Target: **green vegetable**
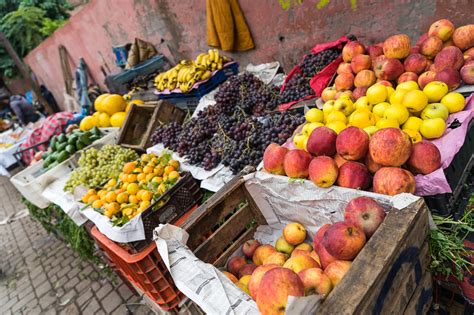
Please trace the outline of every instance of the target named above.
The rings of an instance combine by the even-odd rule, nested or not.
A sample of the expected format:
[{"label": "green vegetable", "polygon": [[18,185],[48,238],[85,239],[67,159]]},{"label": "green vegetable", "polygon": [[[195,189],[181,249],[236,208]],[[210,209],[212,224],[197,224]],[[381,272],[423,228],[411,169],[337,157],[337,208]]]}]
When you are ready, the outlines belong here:
[{"label": "green vegetable", "polygon": [[59,143],[63,143],[67,141],[66,135],[64,134],[60,134],[57,139],[57,140]]},{"label": "green vegetable", "polygon": [[58,162],[58,164],[64,161],[69,157],[69,153],[65,150],[64,150],[60,152],[56,161]]},{"label": "green vegetable", "polygon": [[78,135],[74,134],[71,134],[68,138],[68,139],[67,143],[69,144],[73,144],[71,145],[75,144],[78,138]]},{"label": "green vegetable", "polygon": [[100,130],[95,125],[91,130],[92,135],[99,136],[99,138],[102,134]]},{"label": "green vegetable", "polygon": [[90,145],[92,143],[90,139],[90,136],[86,134],[84,134],[79,137],[80,142],[84,143],[86,145]]},{"label": "green vegetable", "polygon": [[65,149],[68,144],[67,142],[63,142],[65,143],[60,143],[56,144],[56,151],[60,152],[61,151],[65,150]]},{"label": "green vegetable", "polygon": [[57,138],[56,136],[53,136],[51,139],[49,147],[53,149],[54,150],[56,146]]},{"label": "green vegetable", "polygon": [[66,152],[70,154],[72,154],[76,151],[76,147],[74,145],[70,144],[68,144],[65,149]]},{"label": "green vegetable", "polygon": [[82,141],[78,141],[77,140],[76,145],[77,150],[81,150],[87,146],[87,145],[81,142]]}]

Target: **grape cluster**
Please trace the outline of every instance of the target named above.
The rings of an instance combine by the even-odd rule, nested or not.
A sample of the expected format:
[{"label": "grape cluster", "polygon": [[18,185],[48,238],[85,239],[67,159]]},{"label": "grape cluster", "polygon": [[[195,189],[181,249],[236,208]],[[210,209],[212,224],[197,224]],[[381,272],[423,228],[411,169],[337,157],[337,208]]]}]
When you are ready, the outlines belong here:
[{"label": "grape cluster", "polygon": [[169,124],[158,128],[152,133],[151,139],[152,143],[163,143],[164,146],[170,148],[176,148],[178,144],[178,136],[182,131],[182,126],[175,122]]},{"label": "grape cluster", "polygon": [[279,104],[283,104],[294,101],[299,100],[309,95],[313,95],[315,94],[309,84],[309,81],[299,73],[295,73],[291,79],[287,82],[284,91],[280,95]]},{"label": "grape cluster", "polygon": [[92,148],[82,152],[81,156],[78,162],[79,167],[74,170],[65,185],[64,190],[72,192],[77,186],[82,185],[88,188],[96,187],[100,186],[109,179],[118,177],[125,163],[138,159],[138,156],[136,152],[132,150],[123,148],[118,145],[107,144],[99,150]]},{"label": "grape cluster", "polygon": [[303,73],[304,77],[308,77],[310,78],[317,74],[329,64],[340,56],[340,50],[336,49],[328,49],[316,54],[306,55],[300,67]]}]

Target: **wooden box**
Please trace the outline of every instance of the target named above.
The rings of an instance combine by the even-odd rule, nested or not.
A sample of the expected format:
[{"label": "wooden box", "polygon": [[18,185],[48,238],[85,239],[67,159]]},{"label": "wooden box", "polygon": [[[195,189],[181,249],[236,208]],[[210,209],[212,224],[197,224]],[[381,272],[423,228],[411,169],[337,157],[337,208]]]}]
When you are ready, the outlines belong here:
[{"label": "wooden box", "polygon": [[163,125],[173,122],[182,123],[186,117],[186,113],[169,102],[160,100],[155,102],[148,102],[143,105],[132,104],[132,106],[127,115],[121,130],[117,144],[118,144],[124,147],[136,150],[140,152],[145,152],[148,147],[152,146],[151,139],[152,134],[159,125]]},{"label": "wooden box", "polygon": [[[318,310],[318,314],[426,314],[431,304],[432,296],[432,278],[427,269],[429,263],[428,232],[428,209],[421,198],[419,201],[406,208],[389,212],[382,224],[355,259],[348,273],[327,297]],[[247,240],[253,238],[257,225],[267,223],[247,190],[241,177],[236,177],[193,213],[184,227],[191,236],[187,244],[199,259],[223,268],[229,256],[234,252]]]}]

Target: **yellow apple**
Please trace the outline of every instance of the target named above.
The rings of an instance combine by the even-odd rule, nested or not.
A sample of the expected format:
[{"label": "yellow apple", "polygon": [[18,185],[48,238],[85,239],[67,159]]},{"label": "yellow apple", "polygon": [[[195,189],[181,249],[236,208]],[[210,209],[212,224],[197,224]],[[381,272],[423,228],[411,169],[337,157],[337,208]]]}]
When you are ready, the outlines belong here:
[{"label": "yellow apple", "polygon": [[378,120],[376,124],[376,126],[378,129],[391,128],[399,128],[399,125],[397,120],[393,119],[387,119],[383,118],[379,120]]},{"label": "yellow apple", "polygon": [[396,89],[398,90],[400,89],[409,90],[407,91],[419,90],[419,87],[417,82],[413,81],[406,81],[397,85]]},{"label": "yellow apple", "polygon": [[366,93],[367,98],[370,104],[377,104],[386,101],[388,93],[387,90],[386,86],[385,86],[381,84],[377,84],[368,88],[368,89]]},{"label": "yellow apple", "polygon": [[427,84],[423,89],[423,91],[428,98],[429,103],[439,102],[448,92],[448,87],[446,83],[439,81],[432,81]]},{"label": "yellow apple", "polygon": [[379,103],[374,106],[372,111],[374,114],[375,115],[381,118],[384,117],[385,110],[390,106],[390,104],[386,102],[381,102],[383,103]]},{"label": "yellow apple", "polygon": [[372,111],[372,109],[373,105],[368,102],[368,100],[367,96],[363,96],[356,100],[356,101],[354,104],[355,109],[366,109],[370,111]]},{"label": "yellow apple", "polygon": [[410,138],[410,139],[413,144],[418,142],[422,140],[422,136],[421,135],[418,131],[410,129],[407,129],[405,128],[401,130],[404,131]]},{"label": "yellow apple", "polygon": [[428,103],[428,98],[422,91],[418,90],[411,90],[406,93],[403,98],[402,105],[406,107],[410,112],[417,112],[421,111],[425,108]]},{"label": "yellow apple", "polygon": [[344,122],[340,121],[334,121],[327,124],[326,125],[326,126],[334,131],[338,134],[343,130],[346,128],[346,124]]},{"label": "yellow apple", "polygon": [[399,104],[393,104],[395,105],[391,105],[385,110],[384,114],[384,118],[387,119],[392,119],[397,120],[399,125],[403,124],[409,117],[409,113],[407,109],[403,105]]},{"label": "yellow apple", "polygon": [[305,117],[307,121],[307,122],[311,123],[316,122],[322,122],[324,117],[323,112],[322,110],[316,108],[312,108],[305,113]]},{"label": "yellow apple", "polygon": [[319,127],[324,126],[324,124],[319,122],[314,122],[310,123],[307,123],[303,126],[302,131],[303,134],[308,137],[310,136],[313,130]]},{"label": "yellow apple", "polygon": [[446,124],[444,120],[441,118],[435,118],[431,119],[423,120],[423,121],[420,127],[420,131],[421,135],[427,139],[435,139],[440,137],[443,135],[446,128]]},{"label": "yellow apple", "polygon": [[447,94],[441,99],[441,103],[447,107],[450,114],[451,113],[455,113],[460,111],[464,109],[465,105],[465,99],[463,95],[459,93],[455,92],[451,92]]},{"label": "yellow apple", "polygon": [[420,117],[424,120],[434,118],[442,118],[443,120],[447,120],[449,113],[448,108],[444,105],[440,103],[431,103],[433,104],[428,104],[423,110],[421,113]]},{"label": "yellow apple", "polygon": [[306,146],[308,138],[308,137],[302,133],[301,133],[294,135],[293,141],[294,145],[299,149],[304,150],[306,150]]},{"label": "yellow apple", "polygon": [[380,130],[375,126],[369,126],[365,128],[364,127],[364,131],[365,131],[370,135],[368,136],[372,136],[377,130]]},{"label": "yellow apple", "polygon": [[403,98],[408,91],[409,90],[402,89],[398,89],[397,87],[397,90],[390,96],[389,101],[392,104],[402,104]]},{"label": "yellow apple", "polygon": [[354,110],[354,106],[352,100],[348,97],[340,97],[340,98],[336,100],[334,105],[334,109],[339,111],[343,113],[346,116],[350,115]]},{"label": "yellow apple", "polygon": [[334,110],[328,114],[326,121],[326,123],[330,123],[336,121],[340,121],[344,123],[344,125],[347,121],[346,115],[342,112],[337,110]]},{"label": "yellow apple", "polygon": [[375,118],[372,112],[369,111],[365,109],[357,109],[350,115],[349,120],[349,124],[351,125],[362,129],[366,127],[375,125]]},{"label": "yellow apple", "polygon": [[407,121],[403,124],[402,128],[404,129],[408,129],[412,130],[419,131],[419,129],[423,120],[422,119],[417,117],[412,116],[407,119]]}]

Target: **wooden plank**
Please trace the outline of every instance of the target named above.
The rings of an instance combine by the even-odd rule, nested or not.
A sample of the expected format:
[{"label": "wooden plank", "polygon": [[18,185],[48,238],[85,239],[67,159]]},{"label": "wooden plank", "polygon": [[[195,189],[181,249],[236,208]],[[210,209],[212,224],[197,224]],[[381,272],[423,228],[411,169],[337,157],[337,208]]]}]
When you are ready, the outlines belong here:
[{"label": "wooden plank", "polygon": [[219,257],[216,261],[213,262],[213,265],[217,267],[224,267],[229,257],[236,251],[248,240],[253,238],[257,227],[256,225],[246,231],[244,234],[240,236],[238,240],[234,241],[230,247],[221,255]]},{"label": "wooden plank", "polygon": [[415,314],[428,314],[433,298],[433,282],[431,273],[425,272],[420,282],[412,296],[407,306],[404,311],[404,314],[408,315]]},{"label": "wooden plank", "polygon": [[231,243],[240,234],[244,231],[253,217],[251,207],[247,204],[236,212],[235,214],[213,233],[214,234],[198,247],[194,252],[198,258],[206,262],[212,261],[212,258],[219,256]]},{"label": "wooden plank", "polygon": [[[394,277],[388,273],[396,273],[397,264],[402,264],[411,256],[418,257],[418,251],[426,238],[428,219],[426,207],[422,199],[409,207],[401,210],[392,210],[386,217],[384,221],[356,258],[347,274],[329,295],[318,310],[322,314],[364,314],[361,309],[371,310],[377,313],[377,309],[386,297],[386,292],[391,280],[388,276]],[[404,246],[408,252],[402,253]],[[409,236],[411,243],[406,243]],[[410,252],[415,252],[415,255]]]},{"label": "wooden plank", "polygon": [[268,224],[265,218],[261,212],[260,211],[258,207],[248,191],[245,186],[245,184],[242,184],[244,191],[245,195],[246,195],[250,205],[251,205],[252,211],[255,217],[258,224],[259,225],[266,225]]}]

